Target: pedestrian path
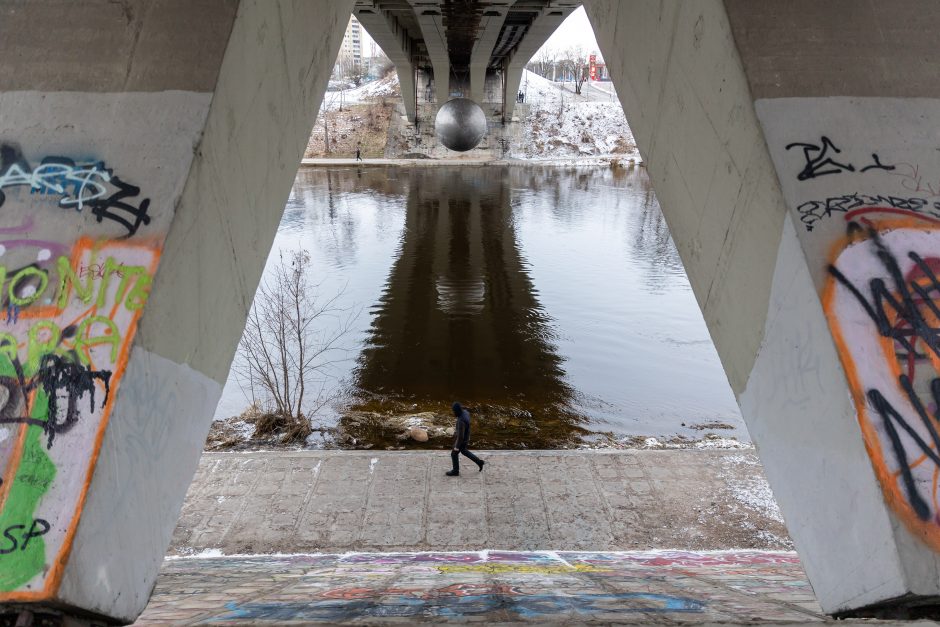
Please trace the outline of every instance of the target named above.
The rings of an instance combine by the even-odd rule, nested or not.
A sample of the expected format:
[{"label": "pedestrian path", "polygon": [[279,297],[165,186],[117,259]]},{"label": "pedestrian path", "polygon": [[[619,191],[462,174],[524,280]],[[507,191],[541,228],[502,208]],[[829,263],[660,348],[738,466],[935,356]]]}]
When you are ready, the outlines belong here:
[{"label": "pedestrian path", "polygon": [[448,451],[319,451],[220,453],[204,454],[183,508],[169,554],[186,555],[213,548],[227,554],[481,550],[488,547],[510,550],[639,550],[666,547],[691,550],[743,548],[776,549],[792,548],[753,448],[741,450],[507,451],[477,452],[487,462],[483,473],[467,462],[459,478],[443,475],[451,466]]},{"label": "pedestrian path", "polygon": [[760,623],[802,624],[827,621],[816,602],[795,553],[748,551],[716,552],[655,551],[630,552],[481,552],[321,554],[167,559],[153,596],[138,625],[173,624],[399,624],[465,622],[499,624],[520,622],[569,625],[652,622],[665,625],[715,623],[747,624]]}]

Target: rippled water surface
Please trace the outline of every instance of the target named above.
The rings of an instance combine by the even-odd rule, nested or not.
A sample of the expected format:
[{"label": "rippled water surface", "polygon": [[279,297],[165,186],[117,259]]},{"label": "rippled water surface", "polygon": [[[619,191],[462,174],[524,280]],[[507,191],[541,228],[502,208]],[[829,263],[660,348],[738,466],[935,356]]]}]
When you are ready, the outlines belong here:
[{"label": "rippled water surface", "polygon": [[[346,400],[327,410],[320,420],[330,424],[348,409],[442,411],[457,398],[479,411],[475,438],[480,446],[560,446],[596,431],[625,435],[702,435],[694,426],[718,421],[733,427],[723,433],[747,439],[738,411],[644,169],[467,167],[306,169],[298,174],[268,265],[299,246],[309,251],[319,292],[324,298],[341,292],[340,304],[360,312],[343,344],[346,351],[330,372],[347,392]],[[245,397],[230,377],[217,416],[231,415],[245,408]]]}]

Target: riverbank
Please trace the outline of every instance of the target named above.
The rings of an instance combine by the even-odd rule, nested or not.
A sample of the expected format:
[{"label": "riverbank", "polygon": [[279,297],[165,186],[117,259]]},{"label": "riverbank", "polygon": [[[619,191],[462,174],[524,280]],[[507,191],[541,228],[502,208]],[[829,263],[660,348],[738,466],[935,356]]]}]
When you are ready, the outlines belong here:
[{"label": "riverbank", "polygon": [[575,95],[563,86],[527,71],[524,75],[525,103],[516,104],[512,117],[503,121],[501,103],[488,101],[480,103],[488,120],[488,131],[478,146],[465,153],[457,153],[444,148],[435,137],[434,122],[438,107],[433,103],[418,102],[416,106],[417,124],[411,124],[405,116],[397,76],[394,72],[381,80],[341,92],[327,92],[308,141],[304,156],[313,160],[340,156],[353,158],[358,147],[363,157],[409,158],[414,155],[416,161],[501,161],[508,156],[514,161],[595,158],[639,158],[638,149],[619,101],[613,92],[597,96]]},{"label": "riverbank", "polygon": [[461,477],[445,477],[451,459],[446,451],[363,452],[359,451],[321,451],[205,453],[191,486],[168,554],[189,556],[210,550],[217,554],[373,551],[540,550],[640,550],[655,549],[714,550],[741,548],[785,550],[793,548],[754,451],[677,450],[673,451],[479,451],[486,464],[481,473],[471,463],[463,464]]},{"label": "riverbank", "polygon": [[[271,450],[439,450],[450,446],[454,436],[454,417],[447,411],[415,411],[402,413],[393,411],[345,411],[335,426],[317,427],[304,439],[290,438],[295,431],[270,431],[271,417],[256,409],[250,408],[242,414],[213,422],[204,449],[211,452],[237,452]],[[729,434],[736,431],[735,426],[719,421],[680,423],[696,437],[678,434],[664,435],[617,435],[612,432],[592,431],[580,425],[584,418],[552,416],[553,420],[538,420],[528,411],[519,408],[481,405],[473,408],[475,419],[473,443],[479,447],[492,449],[621,450],[691,450],[750,449],[752,445]]]},{"label": "riverbank", "polygon": [[501,166],[562,167],[618,167],[622,168],[645,167],[641,157],[637,154],[628,156],[622,155],[606,155],[602,156],[534,159],[464,157],[456,155],[446,159],[418,158],[371,158],[359,160],[352,158],[304,158],[301,163],[301,167],[324,168],[343,166],[368,167],[377,167],[400,166],[407,167],[464,166]]}]

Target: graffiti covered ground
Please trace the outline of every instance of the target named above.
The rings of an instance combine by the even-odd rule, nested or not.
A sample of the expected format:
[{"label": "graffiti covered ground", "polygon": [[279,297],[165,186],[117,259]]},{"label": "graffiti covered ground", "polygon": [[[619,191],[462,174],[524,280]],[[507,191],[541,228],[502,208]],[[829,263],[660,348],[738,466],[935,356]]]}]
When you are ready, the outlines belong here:
[{"label": "graffiti covered ground", "polygon": [[755,621],[799,623],[825,621],[795,553],[751,551],[715,552],[656,551],[632,552],[483,552],[325,554],[170,558],[164,564],[154,595],[137,625],[169,624],[324,623],[509,622],[580,624],[653,621],[659,624],[720,622],[743,623]]}]

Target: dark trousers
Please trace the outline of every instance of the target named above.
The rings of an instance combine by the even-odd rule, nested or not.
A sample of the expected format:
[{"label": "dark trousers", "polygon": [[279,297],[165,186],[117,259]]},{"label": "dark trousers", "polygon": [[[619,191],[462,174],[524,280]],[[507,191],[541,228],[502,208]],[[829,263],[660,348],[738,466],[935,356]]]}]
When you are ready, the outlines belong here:
[{"label": "dark trousers", "polygon": [[459,472],[459,453],[461,453],[478,465],[482,462],[480,459],[467,449],[469,443],[464,443],[460,445],[459,450],[452,450],[451,455],[453,466],[453,470]]}]

